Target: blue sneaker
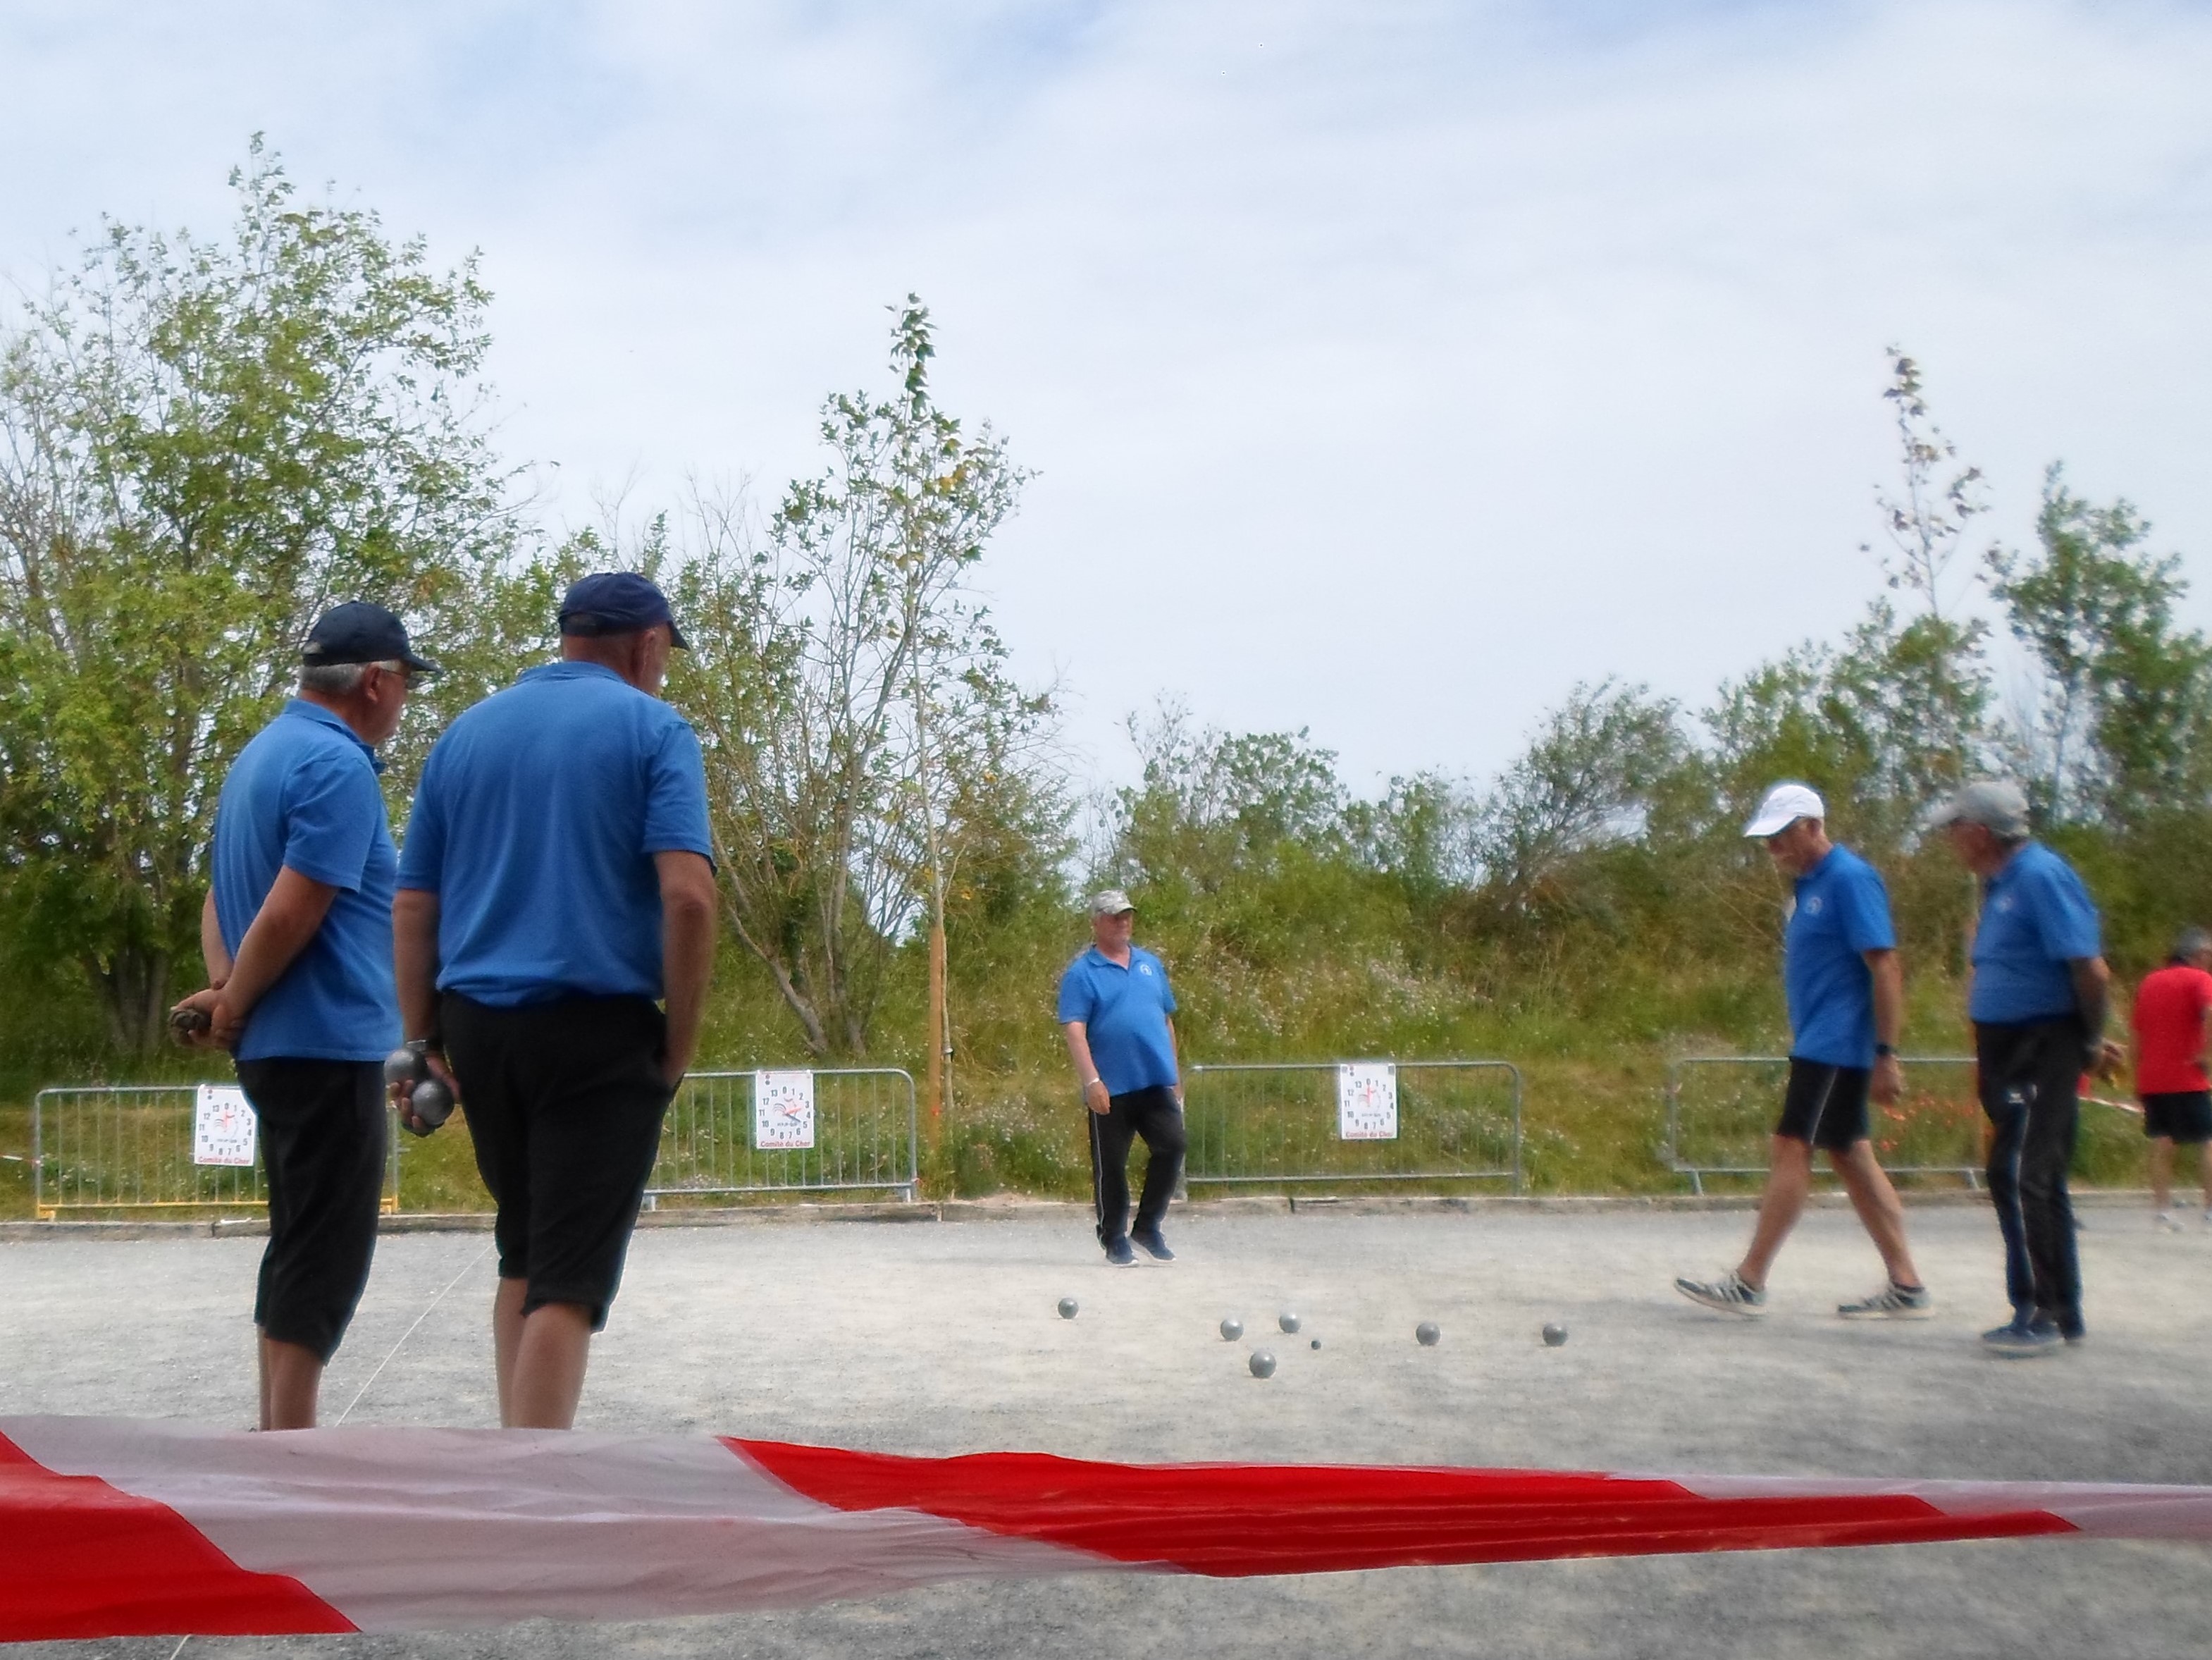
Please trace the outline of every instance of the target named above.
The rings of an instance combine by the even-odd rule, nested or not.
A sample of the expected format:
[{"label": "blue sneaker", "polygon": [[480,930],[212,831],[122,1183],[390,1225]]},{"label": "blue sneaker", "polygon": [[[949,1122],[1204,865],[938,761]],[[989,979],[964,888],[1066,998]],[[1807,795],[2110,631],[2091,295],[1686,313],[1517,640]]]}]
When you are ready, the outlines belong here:
[{"label": "blue sneaker", "polygon": [[1103,1245],[1108,1264],[1115,1266],[1130,1266],[1134,1264],[1136,1257],[1127,1237],[1117,1237]]},{"label": "blue sneaker", "polygon": [[1132,1237],[1135,1244],[1140,1247],[1156,1261],[1167,1262],[1175,1260],[1175,1253],[1170,1249],[1158,1229],[1133,1232]]},{"label": "blue sneaker", "polygon": [[2042,1316],[2016,1316],[2013,1321],[1983,1334],[1982,1341],[1990,1352],[2002,1358],[2033,1358],[2056,1353],[2064,1342],[2057,1323]]}]

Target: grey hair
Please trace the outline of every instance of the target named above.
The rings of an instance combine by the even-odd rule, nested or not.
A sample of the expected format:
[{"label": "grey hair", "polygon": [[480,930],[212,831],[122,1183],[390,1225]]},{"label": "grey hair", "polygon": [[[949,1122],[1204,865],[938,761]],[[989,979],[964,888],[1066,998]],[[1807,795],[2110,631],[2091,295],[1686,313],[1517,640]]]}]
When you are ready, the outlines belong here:
[{"label": "grey hair", "polygon": [[298,679],[299,690],[329,696],[344,696],[359,690],[369,668],[379,668],[392,672],[404,672],[404,666],[396,660],[372,663],[350,663],[303,666]]}]

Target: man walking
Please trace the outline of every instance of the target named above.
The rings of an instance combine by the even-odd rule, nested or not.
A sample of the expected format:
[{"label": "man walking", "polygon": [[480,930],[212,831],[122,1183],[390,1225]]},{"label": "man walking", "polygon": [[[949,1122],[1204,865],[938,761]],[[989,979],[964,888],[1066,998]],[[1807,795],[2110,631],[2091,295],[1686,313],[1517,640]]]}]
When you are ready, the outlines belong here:
[{"label": "man walking", "polygon": [[434,669],[413,654],[400,619],[379,606],[355,601],[335,607],[317,622],[304,646],[297,695],[242,751],[221,788],[211,848],[211,881],[200,931],[210,987],[183,1001],[198,1043],[232,1050],[240,1085],[257,1116],[270,1223],[255,1296],[261,1430],[313,1427],[323,1372],[348,1328],[370,1271],[387,1146],[381,1061],[398,1042],[401,1026],[393,981],[392,916],[396,859],[374,751],[398,728],[412,677]]},{"label": "man walking", "polygon": [[1994,1128],[1986,1177],[2005,1245],[2007,1287],[2014,1317],[1983,1335],[1993,1353],[2008,1357],[2039,1356],[2084,1336],[2075,1230],[2066,1177],[2075,1140],[2081,1073],[2107,1071],[2119,1057],[2105,1043],[2110,974],[2100,954],[2099,915],[2078,876],[2057,854],[2031,839],[2027,803],[2021,789],[2006,781],[1971,781],[1936,816],[1962,862],[1981,880],[1982,904],[1972,950],[1969,1013],[1974,1027],[1981,1102]]},{"label": "man walking", "polygon": [[2208,1022],[2212,1017],[2212,933],[2192,926],[2181,931],[2166,965],[2147,976],[2139,987],[2130,1013],[2135,1042],[2135,1075],[2146,1136],[2151,1139],[2150,1170],[2156,1225],[2178,1231],[2183,1225],[2171,1207],[2172,1170],[2176,1144],[2196,1147],[2206,1225],[2212,1226],[2212,1079],[2207,1073]]},{"label": "man walking", "polygon": [[571,1427],[580,1396],[592,1335],[604,1326],[658,1146],[664,1112],[696,1051],[714,946],[716,895],[701,753],[690,726],[659,697],[671,648],[684,646],[659,589],[641,575],[602,573],[574,583],[559,610],[562,660],[535,669],[456,719],[427,759],[401,859],[395,922],[399,997],[408,1038],[426,1041],[431,1070],[450,1080],[465,1110],[479,1171],[495,1202],[500,1281],[493,1309],[501,1421],[507,1426]]},{"label": "man walking", "polygon": [[1925,1318],[1933,1304],[1908,1252],[1901,1204],[1874,1154],[1869,1137],[1869,1099],[1890,1104],[1902,1094],[1902,1073],[1896,1054],[1903,1010],[1902,977],[1884,883],[1870,864],[1828,839],[1820,796],[1803,784],[1784,782],[1770,790],[1744,834],[1764,842],[1775,865],[1794,882],[1794,899],[1784,936],[1784,983],[1793,1034],[1784,1109],[1770,1143],[1770,1171],[1749,1249],[1736,1268],[1715,1282],[1676,1279],[1677,1291],[1705,1306],[1752,1317],[1765,1315],[1768,1271],[1808,1201],[1815,1148],[1823,1150],[1888,1271],[1884,1286],[1837,1310],[1843,1318]]},{"label": "man walking", "polygon": [[[1164,966],[1154,954],[1133,945],[1133,908],[1127,893],[1109,888],[1091,902],[1094,944],[1071,963],[1060,981],[1057,1012],[1088,1113],[1097,1236],[1110,1264],[1133,1264],[1132,1239],[1157,1261],[1174,1260],[1160,1227],[1181,1171],[1186,1145],[1173,1014],[1176,1006]],[[1148,1160],[1133,1229],[1130,1228],[1127,1164],[1133,1138],[1146,1141]]]}]

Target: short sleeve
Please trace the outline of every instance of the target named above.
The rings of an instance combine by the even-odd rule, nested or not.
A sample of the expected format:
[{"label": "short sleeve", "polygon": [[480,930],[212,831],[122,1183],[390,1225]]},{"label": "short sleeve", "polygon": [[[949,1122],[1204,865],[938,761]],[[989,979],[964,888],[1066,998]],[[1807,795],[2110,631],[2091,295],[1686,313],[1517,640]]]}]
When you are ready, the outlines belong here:
[{"label": "short sleeve", "polygon": [[693,852],[713,862],[714,854],[702,760],[696,738],[687,722],[672,718],[649,759],[647,779],[642,850],[648,854],[664,852]]},{"label": "short sleeve", "polygon": [[1057,1022],[1063,1025],[1073,1022],[1089,1023],[1096,1007],[1089,976],[1082,971],[1082,962],[1079,959],[1064,970],[1059,984],[1056,1016]]},{"label": "short sleeve", "polygon": [[440,748],[434,745],[416,787],[400,855],[396,886],[404,890],[439,892],[446,840],[446,821]]},{"label": "short sleeve", "polygon": [[2098,957],[2101,950],[2100,921],[2097,913],[2078,877],[2061,866],[2037,872],[2034,914],[2039,942],[2045,955],[2053,960],[2073,961]]},{"label": "short sleeve", "polygon": [[1863,952],[1895,949],[1896,941],[1886,887],[1878,872],[1869,866],[1853,873],[1851,880],[1841,885],[1837,897],[1840,912],[1838,920],[1844,941],[1853,952]]},{"label": "short sleeve", "polygon": [[312,880],[345,891],[359,890],[385,808],[374,770],[362,758],[319,752],[303,762],[289,777],[284,793],[284,841],[282,864]]}]

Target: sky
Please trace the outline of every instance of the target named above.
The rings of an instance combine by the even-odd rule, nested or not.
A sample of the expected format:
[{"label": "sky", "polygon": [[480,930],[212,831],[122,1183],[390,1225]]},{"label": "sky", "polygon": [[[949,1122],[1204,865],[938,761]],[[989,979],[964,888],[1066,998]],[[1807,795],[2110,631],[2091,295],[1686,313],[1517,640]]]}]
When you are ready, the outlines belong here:
[{"label": "sky", "polygon": [[1875,493],[1896,475],[1885,347],[1919,360],[1936,418],[1990,482],[1990,537],[2027,544],[2044,468],[2061,459],[2078,491],[2135,502],[2196,583],[2190,619],[2212,626],[2212,4],[2172,0],[1596,0],[1202,1],[845,0],[808,5],[465,0],[351,5],[0,0],[0,278],[35,290],[102,217],[216,232],[229,216],[226,176],[261,131],[296,180],[369,208],[447,264],[477,249],[489,288],[501,450],[532,467],[554,528],[676,504],[695,479],[772,499],[821,464],[816,412],[829,392],[884,386],[890,305],[916,292],[937,321],[939,399],[972,424],[987,418],[1036,476],[980,577],[1023,677],[1060,685],[1069,751],[1095,777],[1133,770],[1121,721],[1167,696],[1226,730],[1309,730],[1363,794],[1424,768],[1480,776],[1506,763],[1572,685],[1616,676],[1687,702],[1801,639],[1838,635],[1880,590]]}]

